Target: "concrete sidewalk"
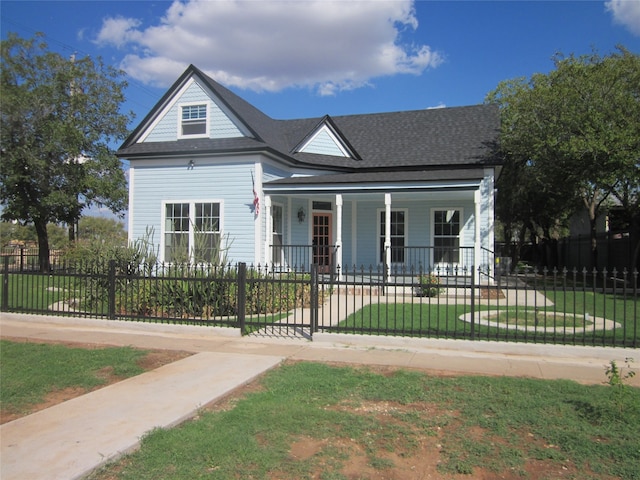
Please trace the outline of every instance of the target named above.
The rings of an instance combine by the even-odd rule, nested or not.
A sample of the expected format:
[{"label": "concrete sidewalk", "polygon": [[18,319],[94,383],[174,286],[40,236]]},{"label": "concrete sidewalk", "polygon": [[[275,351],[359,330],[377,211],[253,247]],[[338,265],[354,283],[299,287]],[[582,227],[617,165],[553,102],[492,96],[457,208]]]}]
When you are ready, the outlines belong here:
[{"label": "concrete sidewalk", "polygon": [[[198,408],[218,399],[277,365],[285,359],[416,368],[434,372],[520,376],[550,379],[564,378],[584,383],[601,384],[605,381],[604,366],[614,359],[620,364],[628,357],[635,357],[634,369],[640,371],[640,351],[631,349],[519,344],[479,341],[418,339],[328,334],[314,334],[314,341],[298,338],[242,337],[233,329],[141,323],[68,317],[38,316],[3,313],[0,317],[0,337],[11,338],[78,342],[105,345],[129,345],[142,348],[185,350],[198,354],[0,426],[0,476],[2,480],[21,479],[68,479],[79,478],[105,462],[137,447],[141,436],[153,428],[175,425],[196,414]],[[640,387],[640,374],[628,383]]]},{"label": "concrete sidewalk", "polygon": [[3,480],[35,479],[60,480],[80,478],[106,462],[135,448],[144,434],[157,427],[172,427],[193,416],[199,408],[225,395],[234,389],[249,382],[281,361],[282,357],[202,352],[157,369],[89,393],[0,426],[1,461],[0,476]]}]

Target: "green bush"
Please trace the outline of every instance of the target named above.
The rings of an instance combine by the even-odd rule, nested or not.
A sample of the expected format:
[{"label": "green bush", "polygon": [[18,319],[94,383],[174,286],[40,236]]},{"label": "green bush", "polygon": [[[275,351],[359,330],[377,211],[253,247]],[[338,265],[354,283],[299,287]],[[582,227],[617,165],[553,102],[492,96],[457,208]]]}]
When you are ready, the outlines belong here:
[{"label": "green bush", "polygon": [[310,276],[291,273],[286,273],[276,277],[256,275],[258,276],[252,276],[249,282],[250,286],[247,291],[247,313],[254,314],[274,313],[287,311],[297,308],[310,306],[311,301]]},{"label": "green bush", "polygon": [[418,286],[416,289],[416,294],[419,296],[434,297],[438,295],[443,292],[443,291],[439,277],[433,274],[422,274],[418,276]]},{"label": "green bush", "polygon": [[[170,318],[194,318],[235,317],[238,313],[238,273],[235,268],[213,267],[174,267],[150,279],[137,278],[128,283],[125,289],[120,290],[116,301],[118,312],[123,315],[150,316]],[[277,277],[261,273],[256,270],[249,270],[247,274],[246,293],[246,315],[268,314],[288,311],[300,307],[309,307],[311,302],[309,275],[284,274]]]}]

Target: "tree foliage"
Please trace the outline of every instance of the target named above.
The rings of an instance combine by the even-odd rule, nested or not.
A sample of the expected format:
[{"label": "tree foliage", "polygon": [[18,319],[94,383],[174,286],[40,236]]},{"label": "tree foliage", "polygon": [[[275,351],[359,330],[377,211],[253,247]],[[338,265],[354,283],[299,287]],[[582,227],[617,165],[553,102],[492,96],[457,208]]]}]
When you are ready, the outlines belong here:
[{"label": "tree foliage", "polygon": [[104,64],[100,58],[67,59],[49,50],[41,35],[28,39],[23,39],[11,33],[1,44],[2,70],[0,74],[2,103],[0,120],[2,161],[0,169],[0,202],[3,206],[2,219],[34,224],[38,237],[41,270],[48,269],[49,247],[46,227],[48,223],[76,224],[84,208],[94,205],[106,206],[116,214],[126,209],[127,192],[125,176],[120,163],[109,145],[125,138],[128,124],[133,115],[120,113],[120,106],[124,100],[123,91],[126,86],[122,72]]},{"label": "tree foliage", "polygon": [[[501,149],[505,162],[503,174],[498,183],[499,191],[497,212],[508,233],[518,232],[521,240],[526,230],[545,240],[551,239],[559,227],[566,226],[567,219],[579,210],[587,210],[590,219],[593,265],[597,262],[596,220],[612,202],[623,207],[633,229],[640,230],[640,57],[619,46],[617,51],[603,58],[594,52],[580,57],[558,55],[554,57],[554,70],[547,74],[536,74],[531,77],[502,81],[486,100],[501,106]],[[640,246],[637,234],[634,241]]]}]

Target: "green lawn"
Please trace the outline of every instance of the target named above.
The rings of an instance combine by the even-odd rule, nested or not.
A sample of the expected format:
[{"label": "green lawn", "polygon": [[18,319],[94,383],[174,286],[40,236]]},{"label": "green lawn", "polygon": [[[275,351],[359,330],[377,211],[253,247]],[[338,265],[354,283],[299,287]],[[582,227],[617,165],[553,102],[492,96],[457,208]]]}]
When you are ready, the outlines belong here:
[{"label": "green lawn", "polygon": [[378,372],[365,368],[335,367],[310,362],[285,365],[267,374],[247,396],[228,403],[226,407],[200,412],[198,418],[171,430],[155,430],[143,438],[141,449],[89,477],[93,480],[116,479],[283,479],[416,478],[417,473],[445,479],[454,474],[467,474],[469,478],[506,478],[640,479],[640,390],[624,385],[623,396],[612,386],[585,386],[569,381],[551,381],[513,378],[467,377],[436,377],[413,371]]},{"label": "green lawn", "polygon": [[7,413],[28,413],[34,405],[42,402],[48,393],[70,387],[83,389],[87,391],[105,383],[108,375],[124,378],[139,374],[144,371],[136,362],[148,352],[127,347],[88,349],[67,347],[62,345],[18,342],[0,340],[0,364],[2,368],[0,378],[0,408]]},{"label": "green lawn", "polygon": [[30,273],[28,274],[13,274],[9,275],[8,289],[8,306],[10,310],[20,311],[21,310],[47,310],[49,306],[58,302],[74,298],[78,283],[74,277],[65,275],[51,275]]},{"label": "green lawn", "polygon": [[[622,344],[631,345],[634,341],[640,346],[640,299],[615,297],[599,293],[559,291],[547,290],[545,296],[554,303],[554,307],[538,308],[539,313],[547,312],[549,322],[546,326],[556,325],[557,330],[556,334],[542,331],[524,333],[511,330],[475,325],[475,334],[477,338],[541,341],[563,340],[567,343],[608,344]],[[458,337],[470,337],[472,325],[459,319],[464,314],[472,311],[469,305],[455,304],[455,300],[449,298],[445,299],[432,298],[427,301],[414,301],[408,303],[372,304],[363,307],[344,320],[335,328],[328,330],[377,334],[383,334],[387,331],[406,336]],[[495,306],[478,305],[475,311],[494,310],[504,310],[501,319],[503,323],[515,324],[535,315],[535,305],[514,306],[502,300]],[[621,325],[611,330],[598,330],[578,334],[568,333],[578,321],[573,315],[584,316],[587,312],[591,318],[595,316],[617,321]],[[566,319],[558,313],[569,313]]]}]

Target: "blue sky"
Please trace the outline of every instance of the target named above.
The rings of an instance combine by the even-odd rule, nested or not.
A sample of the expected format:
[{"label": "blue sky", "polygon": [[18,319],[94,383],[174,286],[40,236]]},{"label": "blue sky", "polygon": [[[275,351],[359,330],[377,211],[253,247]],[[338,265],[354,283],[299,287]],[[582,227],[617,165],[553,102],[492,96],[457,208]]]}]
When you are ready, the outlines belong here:
[{"label": "blue sky", "polygon": [[11,31],[30,38],[37,31],[45,32],[50,48],[62,54],[102,56],[105,62],[125,69],[129,82],[126,109],[134,111],[139,122],[190,62],[194,64],[274,118],[294,118],[406,110],[477,104],[502,80],[552,70],[554,53],[585,55],[594,48],[602,55],[612,52],[618,43],[640,54],[640,0],[547,2],[507,1],[331,1],[187,1],[5,1],[0,2],[2,39]]}]

